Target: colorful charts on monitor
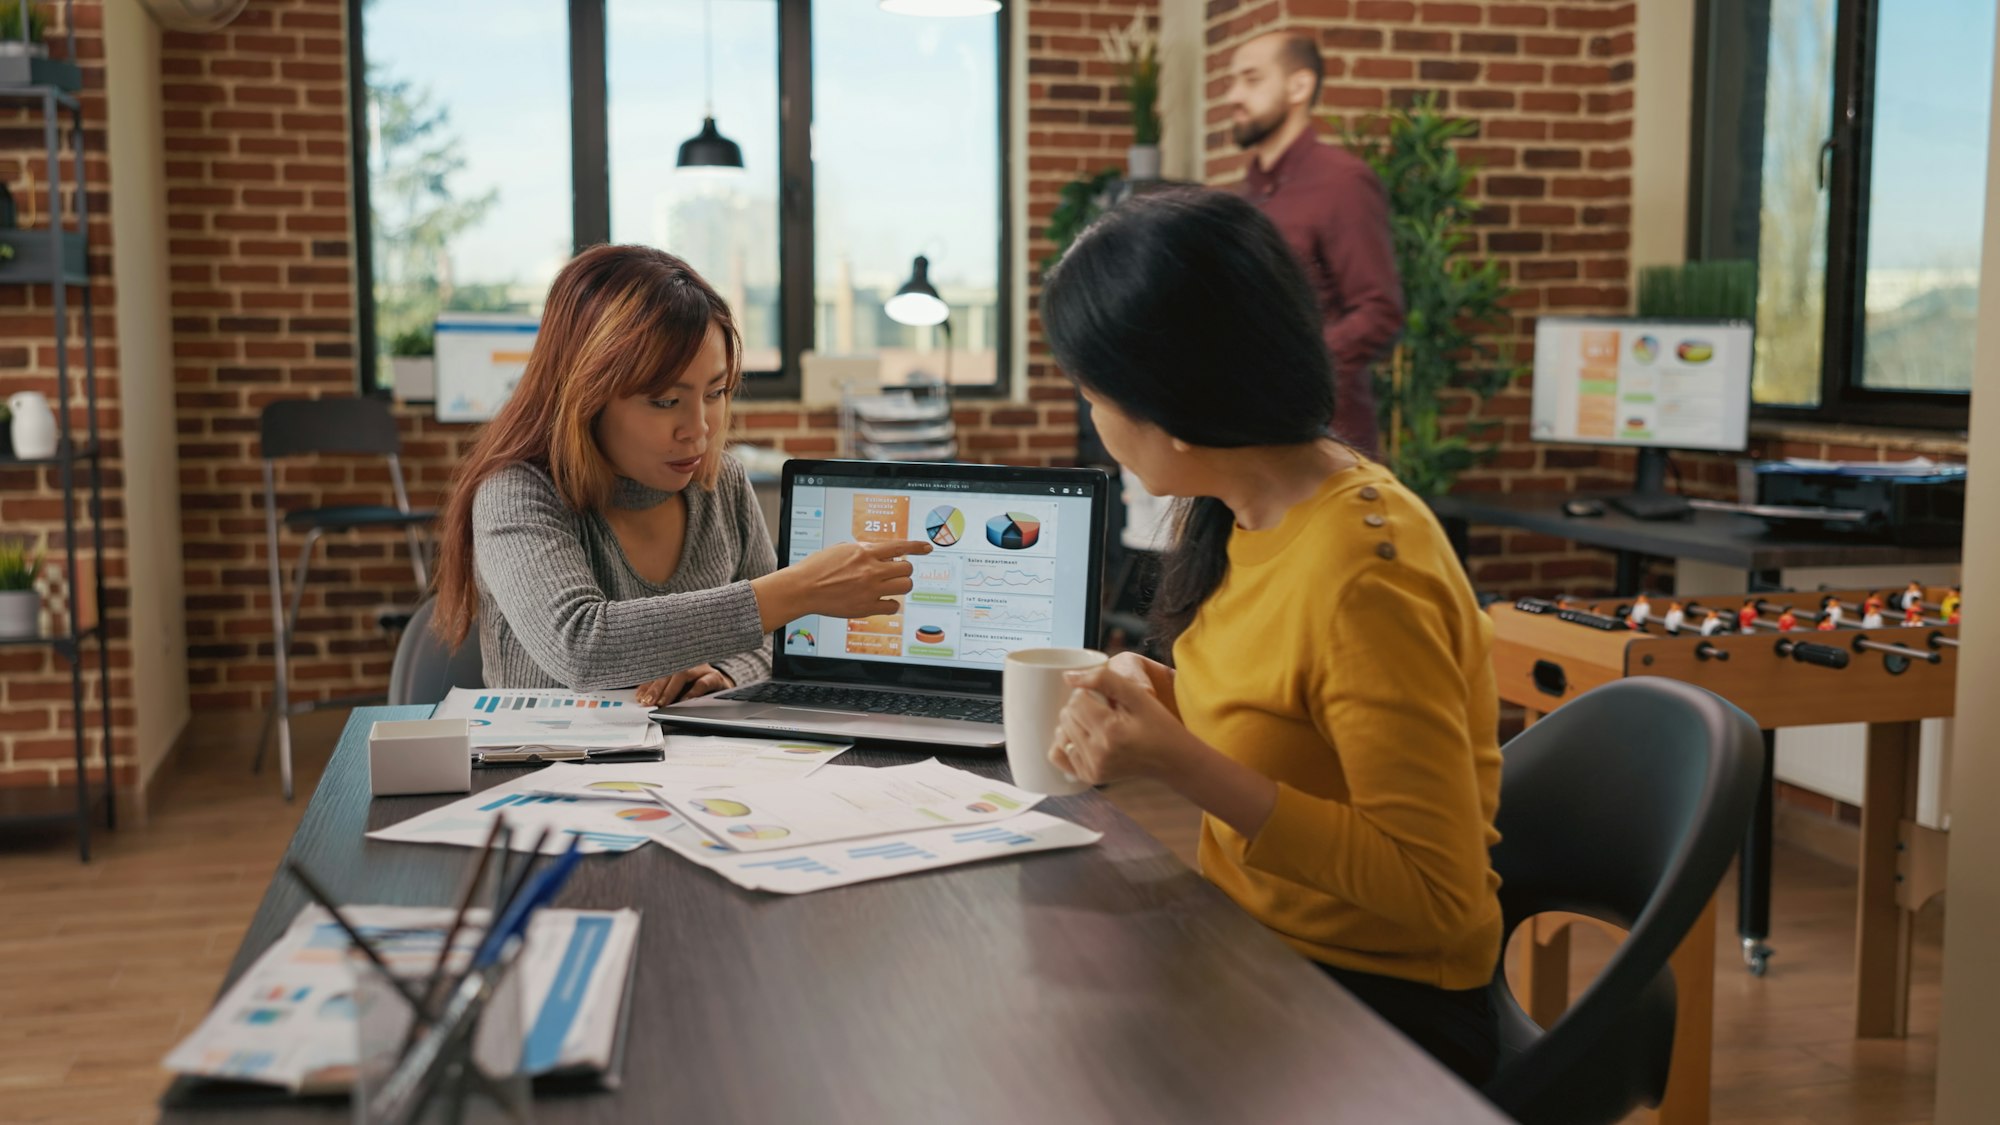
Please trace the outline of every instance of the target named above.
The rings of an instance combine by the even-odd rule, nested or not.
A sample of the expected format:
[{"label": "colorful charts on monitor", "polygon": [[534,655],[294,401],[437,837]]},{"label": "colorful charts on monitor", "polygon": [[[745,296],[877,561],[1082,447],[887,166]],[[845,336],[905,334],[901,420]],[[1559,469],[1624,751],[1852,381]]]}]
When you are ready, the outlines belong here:
[{"label": "colorful charts on monitor", "polygon": [[963,537],[965,526],[965,517],[959,509],[948,505],[942,505],[930,510],[925,519],[925,534],[934,545],[945,547],[956,545]]},{"label": "colorful charts on monitor", "polygon": [[988,519],[986,526],[986,536],[989,543],[995,547],[1007,550],[1025,550],[1033,547],[1038,543],[1041,531],[1041,522],[1036,517],[1018,512],[1011,512]]}]

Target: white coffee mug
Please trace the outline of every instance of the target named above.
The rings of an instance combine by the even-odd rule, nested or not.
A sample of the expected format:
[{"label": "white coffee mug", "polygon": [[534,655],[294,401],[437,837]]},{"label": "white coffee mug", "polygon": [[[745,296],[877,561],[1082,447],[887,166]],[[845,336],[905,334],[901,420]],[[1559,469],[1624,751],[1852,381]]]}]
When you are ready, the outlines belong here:
[{"label": "white coffee mug", "polygon": [[1003,674],[1003,715],[1009,764],[1016,787],[1052,796],[1080,793],[1092,787],[1056,767],[1048,758],[1057,736],[1058,719],[1073,690],[1064,678],[1070,672],[1089,671],[1103,666],[1109,658],[1102,652],[1080,648],[1043,648],[1017,650],[1006,657]]}]

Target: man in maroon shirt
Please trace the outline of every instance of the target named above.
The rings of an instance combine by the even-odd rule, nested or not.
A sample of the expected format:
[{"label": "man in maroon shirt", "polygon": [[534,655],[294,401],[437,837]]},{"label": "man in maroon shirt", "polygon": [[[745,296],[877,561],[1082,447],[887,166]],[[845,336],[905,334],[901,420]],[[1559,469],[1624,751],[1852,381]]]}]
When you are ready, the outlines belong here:
[{"label": "man in maroon shirt", "polygon": [[1319,142],[1311,115],[1323,78],[1323,63],[1315,41],[1302,33],[1272,32],[1245,43],[1233,54],[1227,98],[1234,141],[1253,155],[1241,190],[1271,218],[1302,261],[1317,298],[1337,379],[1333,434],[1371,456],[1379,456],[1375,401],[1370,366],[1385,353],[1403,325],[1404,304],[1391,244],[1386,192],[1368,163],[1342,149]]}]

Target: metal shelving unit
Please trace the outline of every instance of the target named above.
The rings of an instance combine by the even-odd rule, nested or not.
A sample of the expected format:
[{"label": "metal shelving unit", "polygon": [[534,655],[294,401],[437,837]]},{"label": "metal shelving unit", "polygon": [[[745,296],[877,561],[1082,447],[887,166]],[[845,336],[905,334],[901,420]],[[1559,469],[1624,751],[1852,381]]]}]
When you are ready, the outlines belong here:
[{"label": "metal shelving unit", "polygon": [[[47,286],[51,294],[59,445],[54,457],[35,459],[0,458],[0,468],[52,468],[57,472],[63,503],[63,555],[70,594],[64,633],[0,639],[0,647],[46,646],[68,663],[71,676],[75,774],[74,794],[63,788],[0,791],[0,825],[75,821],[82,860],[89,861],[92,815],[101,805],[108,828],[116,826],[109,654],[105,623],[103,503],[93,296],[88,279],[86,251],[90,232],[80,68],[69,61],[0,55],[0,102],[30,102],[40,107],[46,158],[46,229],[0,231],[0,240],[14,251],[0,266],[0,286]],[[86,755],[85,644],[96,641],[102,738],[101,785],[93,785]],[[87,479],[87,511],[97,620],[85,626],[80,622],[78,580],[79,469]],[[77,376],[71,369],[68,327],[72,305],[79,310],[86,434],[78,441],[71,403]],[[74,230],[64,230],[65,192],[73,196]],[[73,19],[67,19],[70,59],[76,57]],[[12,35],[15,29],[0,27],[0,36]]]}]

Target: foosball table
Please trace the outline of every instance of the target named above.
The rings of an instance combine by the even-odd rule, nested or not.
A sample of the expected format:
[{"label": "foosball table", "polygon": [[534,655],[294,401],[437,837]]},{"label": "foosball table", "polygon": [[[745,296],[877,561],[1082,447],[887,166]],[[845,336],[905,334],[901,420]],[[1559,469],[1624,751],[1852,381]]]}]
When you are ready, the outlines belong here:
[{"label": "foosball table", "polygon": [[[1767,752],[1757,813],[1743,843],[1737,923],[1748,969],[1761,976],[1768,963],[1773,732],[1786,727],[1858,722],[1869,725],[1860,846],[1855,1034],[1862,1038],[1906,1035],[1912,923],[1918,909],[1944,889],[1945,833],[1916,823],[1919,723],[1954,714],[1960,605],[1956,589],[1913,585],[1897,591],[1851,590],[1596,600],[1530,599],[1492,604],[1493,660],[1501,700],[1526,709],[1530,722],[1583,692],[1624,676],[1660,675],[1707,688],[1747,712],[1765,732]],[[1715,907],[1713,903],[1672,960],[1679,1000],[1673,1063],[1661,1121],[1706,1122],[1713,1018]],[[1530,922],[1525,981],[1531,1016],[1547,1027],[1567,1005],[1569,926],[1587,919],[1549,915]]]}]

